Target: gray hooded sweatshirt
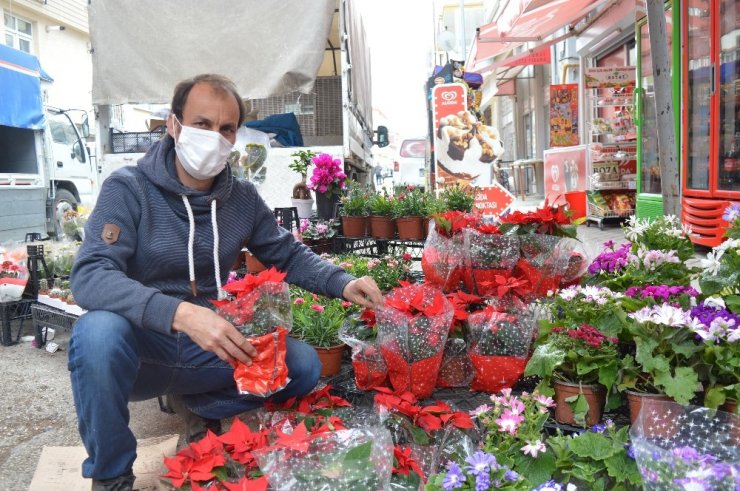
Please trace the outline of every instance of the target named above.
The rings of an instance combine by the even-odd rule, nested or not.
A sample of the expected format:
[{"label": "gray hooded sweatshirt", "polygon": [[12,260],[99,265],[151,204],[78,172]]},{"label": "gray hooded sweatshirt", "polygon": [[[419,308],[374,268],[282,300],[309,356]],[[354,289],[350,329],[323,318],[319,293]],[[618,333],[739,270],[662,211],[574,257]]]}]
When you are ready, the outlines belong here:
[{"label": "gray hooded sweatshirt", "polygon": [[[321,259],[277,223],[274,216],[251,183],[233,178],[228,167],[216,177],[209,192],[196,191],[182,185],[176,175],[174,141],[168,136],[152,146],[136,166],[124,167],[111,174],[103,184],[97,203],[85,227],[85,239],[78,253],[71,276],[71,287],[76,302],[84,309],[110,311],[121,315],[137,326],[170,333],[175,312],[180,302],[186,301],[203,306],[210,306],[209,300],[217,298],[218,286],[225,283],[230,269],[244,245],[262,262],[287,273],[286,281],[320,294],[340,298],[345,285],[354,279],[342,269]],[[193,295],[191,285],[191,267],[198,293]]]}]

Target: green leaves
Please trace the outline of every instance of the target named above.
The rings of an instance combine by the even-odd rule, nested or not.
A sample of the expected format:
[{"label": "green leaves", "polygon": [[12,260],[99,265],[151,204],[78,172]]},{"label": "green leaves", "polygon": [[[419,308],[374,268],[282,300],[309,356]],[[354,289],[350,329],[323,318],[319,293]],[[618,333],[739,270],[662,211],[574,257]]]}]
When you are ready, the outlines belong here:
[{"label": "green leaves", "polygon": [[590,408],[587,400],[582,392],[578,394],[567,398],[565,400],[572,410],[575,423],[579,426],[586,427],[586,418]]},{"label": "green leaves", "polygon": [[674,399],[681,405],[687,405],[699,388],[699,381],[696,373],[692,367],[675,367],[675,373],[672,374],[668,371],[657,373],[654,379],[656,386],[664,391],[666,395]]},{"label": "green leaves", "polygon": [[564,362],[566,354],[565,351],[551,344],[544,344],[537,347],[534,352],[525,369],[524,376],[536,375],[542,377],[551,377],[556,368]]}]

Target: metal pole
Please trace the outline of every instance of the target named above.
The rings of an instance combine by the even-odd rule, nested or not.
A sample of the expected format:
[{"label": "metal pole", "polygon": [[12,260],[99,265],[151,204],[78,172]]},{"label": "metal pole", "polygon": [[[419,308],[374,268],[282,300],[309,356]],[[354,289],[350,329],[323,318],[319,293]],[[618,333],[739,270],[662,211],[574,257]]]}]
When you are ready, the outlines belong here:
[{"label": "metal pole", "polygon": [[465,17],[464,19],[465,11],[465,0],[460,0],[459,3],[460,12],[461,28],[461,52],[463,63],[467,60],[467,52],[465,39],[466,35],[465,30]]},{"label": "metal pole", "polygon": [[680,216],[680,187],[678,163],[676,154],[674,118],[674,109],[672,95],[672,86],[671,61],[666,41],[667,37],[666,28],[664,0],[647,0],[647,8],[652,68],[654,77],[655,107],[656,105],[658,146],[664,214]]}]

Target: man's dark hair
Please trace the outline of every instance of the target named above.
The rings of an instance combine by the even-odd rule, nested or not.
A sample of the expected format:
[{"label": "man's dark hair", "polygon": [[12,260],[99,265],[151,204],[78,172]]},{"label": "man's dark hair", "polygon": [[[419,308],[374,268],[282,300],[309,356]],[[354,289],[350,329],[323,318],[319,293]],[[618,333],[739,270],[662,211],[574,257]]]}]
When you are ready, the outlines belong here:
[{"label": "man's dark hair", "polygon": [[182,120],[182,112],[190,91],[197,83],[206,83],[218,91],[232,95],[237,101],[239,108],[239,127],[244,122],[247,114],[245,103],[240,96],[234,83],[228,78],[224,76],[216,74],[201,74],[180,82],[175,88],[173,98],[171,104],[171,111],[178,119]]}]

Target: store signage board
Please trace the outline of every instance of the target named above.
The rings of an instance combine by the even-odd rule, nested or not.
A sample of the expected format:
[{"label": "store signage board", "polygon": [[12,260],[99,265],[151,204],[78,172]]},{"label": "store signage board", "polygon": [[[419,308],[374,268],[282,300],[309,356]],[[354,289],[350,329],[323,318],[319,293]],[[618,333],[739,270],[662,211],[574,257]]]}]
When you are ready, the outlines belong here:
[{"label": "store signage board", "polygon": [[544,150],[543,154],[544,166],[545,196],[551,204],[563,200],[566,192],[585,191],[587,187],[586,179],[587,169],[587,145],[578,145],[580,146],[553,148]]},{"label": "store signage board", "polygon": [[478,187],[474,188],[474,209],[481,214],[487,216],[498,216],[505,212],[511,205],[515,199],[514,195],[494,180],[492,185]]},{"label": "store signage board", "polygon": [[636,81],[636,68],[633,66],[616,66],[612,67],[594,67],[586,68],[585,73],[585,78],[586,88],[610,88],[617,87],[634,86]]},{"label": "store signage board", "polygon": [[450,115],[454,115],[467,110],[467,99],[466,88],[462,83],[436,84],[432,89],[432,106],[435,135],[439,129],[441,119]]}]

